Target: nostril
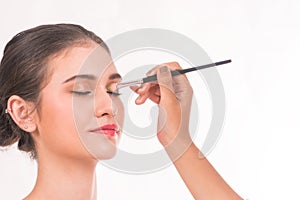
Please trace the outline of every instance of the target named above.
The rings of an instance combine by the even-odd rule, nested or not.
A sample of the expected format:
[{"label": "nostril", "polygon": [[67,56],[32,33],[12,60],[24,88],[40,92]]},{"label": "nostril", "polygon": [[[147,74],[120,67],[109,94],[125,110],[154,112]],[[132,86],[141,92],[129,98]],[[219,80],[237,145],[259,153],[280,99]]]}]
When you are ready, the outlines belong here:
[{"label": "nostril", "polygon": [[102,116],[102,117],[110,114],[107,113],[103,113],[101,116]]}]

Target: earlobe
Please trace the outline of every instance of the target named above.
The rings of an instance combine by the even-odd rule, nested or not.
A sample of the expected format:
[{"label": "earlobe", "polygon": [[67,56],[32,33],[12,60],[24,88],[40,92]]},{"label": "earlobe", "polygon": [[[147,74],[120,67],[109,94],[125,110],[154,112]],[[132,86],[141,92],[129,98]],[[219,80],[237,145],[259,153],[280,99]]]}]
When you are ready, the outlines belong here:
[{"label": "earlobe", "polygon": [[25,101],[24,99],[16,95],[12,95],[8,100],[7,105],[8,115],[9,113],[11,117],[18,126],[23,130],[27,132],[33,132],[35,131],[37,127],[34,120],[33,119],[32,114],[33,116],[34,112],[32,112],[34,108],[30,105],[33,103]]}]

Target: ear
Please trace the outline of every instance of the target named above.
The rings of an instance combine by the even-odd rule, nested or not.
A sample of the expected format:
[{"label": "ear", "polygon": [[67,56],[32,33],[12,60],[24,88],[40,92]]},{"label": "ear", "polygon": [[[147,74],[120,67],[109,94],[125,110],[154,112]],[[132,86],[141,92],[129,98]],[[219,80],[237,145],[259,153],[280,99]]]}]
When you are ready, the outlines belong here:
[{"label": "ear", "polygon": [[36,131],[37,127],[37,126],[33,117],[35,113],[34,108],[35,110],[34,105],[32,102],[28,102],[16,95],[12,95],[8,100],[7,104],[7,108],[8,112],[16,124],[23,130],[30,133]]}]

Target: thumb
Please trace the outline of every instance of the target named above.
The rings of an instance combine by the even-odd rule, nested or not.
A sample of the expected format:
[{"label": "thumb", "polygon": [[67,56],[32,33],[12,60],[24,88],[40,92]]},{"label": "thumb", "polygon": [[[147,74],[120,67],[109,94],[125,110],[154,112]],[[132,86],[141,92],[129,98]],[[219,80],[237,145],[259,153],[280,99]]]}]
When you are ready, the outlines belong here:
[{"label": "thumb", "polygon": [[176,100],[176,97],[174,91],[172,76],[170,70],[167,66],[163,66],[158,70],[157,75],[157,81],[160,87],[160,93],[161,95],[160,104],[165,104],[171,100]]}]

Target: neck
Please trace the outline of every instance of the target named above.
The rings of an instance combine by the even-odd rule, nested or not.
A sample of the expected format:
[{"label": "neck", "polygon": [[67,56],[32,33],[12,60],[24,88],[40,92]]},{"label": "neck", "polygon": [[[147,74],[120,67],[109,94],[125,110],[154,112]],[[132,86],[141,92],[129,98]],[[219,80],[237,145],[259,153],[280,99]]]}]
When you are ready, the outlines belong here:
[{"label": "neck", "polygon": [[72,159],[60,158],[57,156],[53,155],[51,156],[47,156],[47,158],[42,158],[38,160],[38,174],[36,184],[33,190],[30,194],[25,200],[44,199],[49,199],[64,200],[68,199],[77,200],[96,200],[97,196],[96,177],[95,170],[97,162],[96,160],[78,160]]}]

